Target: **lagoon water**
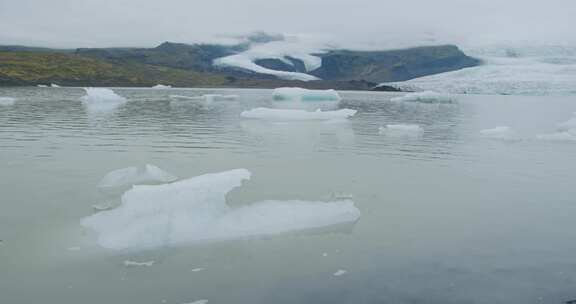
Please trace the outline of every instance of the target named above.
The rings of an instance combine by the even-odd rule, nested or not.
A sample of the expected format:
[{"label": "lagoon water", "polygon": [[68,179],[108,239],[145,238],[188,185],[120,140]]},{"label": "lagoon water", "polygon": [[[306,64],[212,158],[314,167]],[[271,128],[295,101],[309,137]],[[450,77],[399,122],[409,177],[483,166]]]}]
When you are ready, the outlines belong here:
[{"label": "lagoon water", "polygon": [[[576,142],[538,140],[536,135],[553,132],[557,123],[567,120],[576,109],[575,97],[459,96],[458,104],[426,104],[389,101],[396,93],[343,92],[340,107],[359,110],[349,122],[276,122],[241,119],[240,112],[254,108],[271,106],[271,90],[114,89],[129,101],[114,110],[103,112],[88,111],[79,100],[84,91],[74,88],[2,88],[0,96],[16,97],[15,104],[0,107],[0,303],[15,304],[189,303],[206,298],[211,303],[534,303],[561,303],[576,298]],[[143,251],[114,251],[99,247],[92,232],[81,227],[80,219],[94,213],[92,206],[107,199],[95,186],[111,170],[152,163],[182,178],[243,167],[254,173],[252,179],[228,195],[228,205],[236,206],[267,199],[326,200],[335,196],[352,196],[362,215],[352,227],[293,233],[257,239],[214,242]],[[238,99],[209,103],[171,103],[169,95],[197,95],[211,93],[239,95]],[[416,124],[424,130],[415,134],[379,132],[381,125]],[[516,132],[514,138],[485,138],[479,131],[507,125]]]}]

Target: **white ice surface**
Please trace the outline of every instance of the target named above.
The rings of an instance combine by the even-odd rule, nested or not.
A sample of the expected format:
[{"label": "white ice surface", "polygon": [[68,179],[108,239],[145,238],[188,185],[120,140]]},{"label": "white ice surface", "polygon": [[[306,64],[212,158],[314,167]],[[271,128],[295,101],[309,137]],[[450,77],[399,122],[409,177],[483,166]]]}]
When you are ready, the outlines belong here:
[{"label": "white ice surface", "polygon": [[411,102],[432,103],[453,103],[457,100],[455,97],[448,94],[445,94],[432,91],[425,91],[423,92],[419,92],[409,93],[403,96],[391,98],[391,101],[396,102]]},{"label": "white ice surface", "polygon": [[138,184],[155,183],[165,183],[177,180],[177,177],[163,170],[156,166],[147,163],[143,168],[135,167],[129,167],[115,170],[108,173],[104,176],[98,184],[98,188],[110,188],[130,186]]},{"label": "white ice surface", "polygon": [[301,201],[266,201],[254,203],[242,207],[230,208],[226,203],[226,196],[232,189],[241,186],[242,182],[250,178],[251,173],[245,169],[237,169],[219,173],[207,174],[179,181],[171,184],[159,185],[135,186],[122,195],[122,204],[116,209],[105,211],[83,218],[81,222],[83,226],[91,229],[97,233],[99,243],[102,247],[119,250],[126,249],[135,250],[187,243],[258,237],[298,230],[317,228],[356,221],[360,216],[360,212],[351,200],[346,200],[327,202]]},{"label": "white ice surface", "polygon": [[341,98],[337,91],[331,89],[329,90],[311,90],[302,88],[294,87],[286,87],[284,88],[278,88],[273,90],[272,96],[273,100],[278,101],[308,101],[312,102],[317,101],[333,101],[337,102],[341,100]]},{"label": "white ice surface", "polygon": [[481,136],[485,138],[500,139],[512,139],[516,136],[516,132],[511,128],[507,126],[498,126],[493,128],[481,130],[480,132]]},{"label": "white ice surface", "polygon": [[155,261],[138,262],[136,261],[127,260],[122,264],[127,267],[150,267],[154,265],[155,263]]},{"label": "white ice surface", "polygon": [[52,83],[50,86],[50,87],[55,88],[59,88],[62,87],[56,84]]},{"label": "white ice surface", "polygon": [[10,106],[15,104],[16,99],[12,97],[0,97],[0,106]]},{"label": "white ice surface", "polygon": [[337,120],[346,119],[355,115],[357,111],[350,109],[343,109],[332,111],[323,111],[319,110],[311,112],[309,111],[294,109],[281,109],[259,108],[241,112],[241,116],[245,118],[265,120],[276,121],[291,121],[314,120]]},{"label": "white ice surface", "polygon": [[341,270],[338,270],[334,273],[332,274],[335,276],[341,276],[346,274],[348,272],[345,270],[339,269]]}]

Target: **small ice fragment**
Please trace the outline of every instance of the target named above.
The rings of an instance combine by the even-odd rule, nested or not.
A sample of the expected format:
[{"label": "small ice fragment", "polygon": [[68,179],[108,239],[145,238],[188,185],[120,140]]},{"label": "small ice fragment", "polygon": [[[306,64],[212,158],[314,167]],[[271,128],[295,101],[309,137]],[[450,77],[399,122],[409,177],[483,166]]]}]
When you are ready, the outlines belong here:
[{"label": "small ice fragment", "polygon": [[251,110],[242,112],[241,116],[245,118],[278,121],[293,121],[316,120],[341,120],[346,119],[355,115],[357,111],[350,109],[343,109],[332,111],[323,111],[319,110],[312,112],[294,109],[280,109],[260,108],[256,108]]},{"label": "small ice fragment", "polygon": [[312,90],[295,87],[286,87],[284,88],[278,88],[273,90],[272,97],[274,101],[304,101],[308,102],[321,101],[335,101],[337,102],[341,100],[341,98],[337,91],[332,89],[328,90]]},{"label": "small ice fragment", "polygon": [[86,106],[87,106],[89,110],[97,111],[101,111],[112,110],[119,106],[127,101],[124,97],[117,95],[113,90],[105,88],[84,88],[86,94],[81,99]]},{"label": "small ice fragment", "polygon": [[409,102],[432,103],[453,103],[457,100],[453,96],[432,91],[426,91],[422,92],[409,93],[403,96],[389,99],[394,102]]},{"label": "small ice fragment", "polygon": [[0,106],[10,106],[15,104],[16,99],[12,97],[0,97]]},{"label": "small ice fragment", "polygon": [[208,103],[210,103],[214,101],[223,101],[234,100],[238,98],[240,96],[236,95],[232,95],[212,94],[203,94],[205,95],[195,96],[173,95],[168,96],[175,101],[200,101]]},{"label": "small ice fragment", "polygon": [[385,127],[381,126],[378,130],[380,134],[384,134],[394,136],[417,136],[423,133],[423,128],[418,125],[412,124],[390,124]]},{"label": "small ice fragment", "polygon": [[204,268],[195,268],[190,271],[194,272],[199,272],[204,270]]},{"label": "small ice fragment", "polygon": [[540,140],[555,141],[576,141],[576,131],[560,131],[562,132],[558,132],[546,134],[537,135],[536,138]]},{"label": "small ice fragment", "polygon": [[56,84],[52,83],[50,86],[50,87],[55,88],[60,88],[60,86]]},{"label": "small ice fragment", "polygon": [[564,122],[557,124],[558,129],[562,131],[572,130],[576,130],[576,112],[574,112],[572,117],[568,120]]},{"label": "small ice fragment", "polygon": [[341,276],[347,273],[347,271],[345,270],[339,269],[341,270],[338,270],[334,273],[332,274],[335,276]]},{"label": "small ice fragment", "polygon": [[161,300],[161,303],[167,303],[167,301],[168,300],[165,299]]},{"label": "small ice fragment", "polygon": [[206,299],[201,299],[203,300],[198,300],[193,302],[185,303],[181,303],[184,304],[204,304],[208,303],[208,300]]},{"label": "small ice fragment", "polygon": [[37,87],[42,88],[47,88],[48,86],[49,85],[38,84]]},{"label": "small ice fragment", "polygon": [[158,89],[168,89],[173,88],[169,85],[166,85],[158,84],[154,86],[151,88]]},{"label": "small ice fragment", "polygon": [[124,262],[124,266],[129,267],[139,267],[141,266],[146,267],[150,267],[154,265],[155,263],[155,261],[140,262],[128,260],[127,260],[125,261]]},{"label": "small ice fragment", "polygon": [[327,257],[328,255],[327,251],[326,253],[325,251],[322,255],[323,257]]},{"label": "small ice fragment", "polygon": [[72,251],[77,251],[81,250],[81,247],[70,247],[68,248],[67,249],[67,250]]},{"label": "small ice fragment", "polygon": [[103,203],[93,204],[92,207],[94,210],[95,211],[103,211],[112,209],[116,206],[111,202],[105,202]]},{"label": "small ice fragment", "polygon": [[515,131],[511,128],[507,126],[499,126],[494,128],[481,130],[480,132],[481,136],[485,138],[500,139],[511,139],[516,136],[515,135]]},{"label": "small ice fragment", "polygon": [[111,188],[129,186],[138,184],[159,183],[166,183],[176,181],[177,177],[165,171],[154,165],[146,164],[143,168],[133,167],[129,167],[115,170],[108,173],[101,180],[98,185],[99,188]]}]

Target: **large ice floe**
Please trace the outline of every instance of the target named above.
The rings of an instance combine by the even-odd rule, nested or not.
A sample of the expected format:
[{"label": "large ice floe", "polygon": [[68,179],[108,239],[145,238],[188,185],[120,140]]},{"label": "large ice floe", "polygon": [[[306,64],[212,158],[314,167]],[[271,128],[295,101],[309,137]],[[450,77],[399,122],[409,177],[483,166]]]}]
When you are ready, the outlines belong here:
[{"label": "large ice floe", "polygon": [[162,183],[172,182],[178,179],[176,176],[165,171],[154,165],[146,164],[144,167],[138,167],[134,166],[115,170],[108,173],[104,176],[98,184],[98,187],[102,189],[110,189],[133,186],[139,184]]},{"label": "large ice floe", "polygon": [[105,88],[84,88],[86,94],[81,99],[86,106],[87,106],[89,110],[102,111],[110,110],[114,109],[127,101],[124,97],[117,95],[113,90]]},{"label": "large ice floe", "polygon": [[317,120],[343,120],[354,116],[357,112],[356,110],[348,109],[343,109],[331,111],[324,111],[318,110],[314,111],[310,111],[295,109],[274,109],[261,107],[242,112],[241,116],[245,118],[275,121],[294,121]]},{"label": "large ice floe", "polygon": [[507,126],[498,126],[493,128],[481,130],[480,132],[481,136],[485,138],[498,139],[508,140],[513,139],[516,137],[516,133],[511,127]]},{"label": "large ice floe", "polygon": [[337,102],[341,100],[341,98],[337,91],[332,89],[326,90],[311,90],[302,88],[294,87],[287,87],[283,88],[278,88],[273,90],[272,97],[274,101],[288,101],[305,102],[328,101],[335,101]]},{"label": "large ice floe", "polygon": [[576,94],[576,46],[570,45],[544,45],[536,43],[510,43],[480,46],[463,46],[464,52],[483,61],[482,65],[456,71],[427,76],[401,82],[385,83],[408,91],[434,90],[439,92],[469,94],[496,94],[519,95],[571,95]]},{"label": "large ice floe", "polygon": [[143,185],[135,186],[123,194],[121,205],[114,209],[102,212],[83,218],[81,222],[83,226],[91,229],[97,233],[98,243],[105,248],[119,250],[136,250],[190,243],[259,237],[300,230],[312,229],[354,222],[360,218],[360,212],[351,200],[342,200],[325,202],[311,201],[265,201],[253,203],[242,207],[231,208],[226,202],[226,195],[251,177],[251,173],[245,169],[237,169],[228,171],[203,175],[164,185]]},{"label": "large ice floe", "polygon": [[277,59],[289,65],[293,65],[293,63],[289,58],[297,59],[303,62],[306,72],[312,71],[320,67],[322,62],[321,58],[312,54],[321,52],[322,48],[317,42],[311,41],[306,41],[305,37],[287,37],[283,40],[258,44],[254,44],[247,50],[241,53],[216,59],[214,62],[215,66],[238,68],[262,74],[272,75],[283,79],[308,81],[319,79],[306,73],[282,71],[266,68],[255,63],[257,59]]},{"label": "large ice floe", "polygon": [[391,98],[391,101],[396,102],[411,102],[432,103],[452,103],[456,102],[456,98],[453,96],[448,94],[440,93],[432,91],[425,91],[419,92],[409,93],[403,96]]},{"label": "large ice floe", "polygon": [[10,106],[15,104],[16,99],[12,97],[0,97],[0,106]]}]

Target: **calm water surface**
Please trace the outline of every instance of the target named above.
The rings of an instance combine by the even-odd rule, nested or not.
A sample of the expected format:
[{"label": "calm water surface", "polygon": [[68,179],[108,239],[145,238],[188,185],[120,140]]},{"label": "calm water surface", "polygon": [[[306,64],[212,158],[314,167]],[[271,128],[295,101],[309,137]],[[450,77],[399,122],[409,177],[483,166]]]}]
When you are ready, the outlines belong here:
[{"label": "calm water surface", "polygon": [[[357,115],[345,123],[296,122],[270,123],[240,119],[239,112],[259,106],[270,106],[270,90],[190,90],[114,89],[130,101],[111,113],[88,112],[81,103],[82,89],[3,88],[0,95],[18,98],[14,106],[0,106],[0,303],[85,304],[188,303],[205,298],[214,303],[559,303],[576,298],[576,143],[536,141],[535,134],[553,132],[556,123],[567,120],[576,109],[575,97],[463,96],[455,106],[389,102],[392,93],[346,92],[340,106],[359,110]],[[362,215],[353,228],[340,231],[303,232],[260,239],[230,241],[138,252],[117,252],[98,248],[92,233],[80,227],[80,219],[93,213],[92,205],[105,199],[95,186],[111,170],[150,162],[183,178],[238,168],[248,168],[254,177],[227,197],[233,207],[264,199],[326,200],[335,194],[351,194]],[[209,106],[170,103],[169,95],[195,95],[214,92],[241,95],[237,101],[215,102]],[[422,125],[424,133],[419,136],[391,136],[378,133],[378,126],[397,123]],[[483,139],[478,131],[506,124],[517,131],[521,140]],[[125,267],[124,260],[157,261],[152,267]],[[342,276],[332,275],[339,269],[348,271]]]}]

